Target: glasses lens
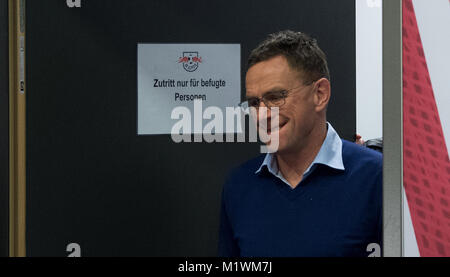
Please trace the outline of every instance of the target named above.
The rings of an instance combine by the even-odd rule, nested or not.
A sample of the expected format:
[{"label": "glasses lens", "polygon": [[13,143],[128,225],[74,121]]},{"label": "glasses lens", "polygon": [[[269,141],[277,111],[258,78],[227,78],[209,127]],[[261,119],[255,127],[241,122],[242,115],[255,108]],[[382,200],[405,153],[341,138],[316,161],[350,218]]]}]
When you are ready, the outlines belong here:
[{"label": "glasses lens", "polygon": [[283,92],[276,92],[268,94],[264,97],[264,100],[267,106],[270,107],[276,107],[280,106],[284,104],[285,97],[285,93]]},{"label": "glasses lens", "polygon": [[259,107],[260,101],[258,98],[251,98],[247,100],[248,106],[248,107],[252,107],[256,108]]}]

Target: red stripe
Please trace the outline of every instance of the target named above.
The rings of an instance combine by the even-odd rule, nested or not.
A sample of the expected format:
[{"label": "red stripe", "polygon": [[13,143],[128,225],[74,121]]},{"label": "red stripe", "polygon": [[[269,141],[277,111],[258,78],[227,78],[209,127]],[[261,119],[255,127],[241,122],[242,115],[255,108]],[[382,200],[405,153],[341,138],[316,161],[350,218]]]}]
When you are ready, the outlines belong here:
[{"label": "red stripe", "polygon": [[432,86],[413,5],[411,0],[403,0],[403,80],[404,86],[403,90],[404,128],[404,185],[417,241],[421,256],[450,256],[450,162]]}]

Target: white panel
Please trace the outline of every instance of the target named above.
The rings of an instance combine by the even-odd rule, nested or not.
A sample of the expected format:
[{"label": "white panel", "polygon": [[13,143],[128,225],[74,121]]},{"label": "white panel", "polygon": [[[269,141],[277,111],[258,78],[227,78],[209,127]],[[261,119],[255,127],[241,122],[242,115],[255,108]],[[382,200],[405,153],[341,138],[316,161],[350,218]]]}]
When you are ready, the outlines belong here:
[{"label": "white panel", "polygon": [[414,7],[427,63],[433,89],[447,147],[447,151],[450,146],[450,55],[450,0],[434,0],[430,1],[418,0],[413,0]]},{"label": "white panel", "polygon": [[403,207],[403,257],[420,257],[420,255],[416,238],[413,226],[409,208],[404,189],[402,187]]},{"label": "white panel", "polygon": [[[447,0],[435,0],[431,1],[413,0],[413,3],[427,63],[436,102],[441,121],[446,143],[448,149],[450,145],[450,83],[448,80],[450,73],[449,67],[450,63],[450,2]],[[403,234],[404,256],[409,257],[416,257],[420,256],[408,206],[405,195],[403,205]]]},{"label": "white panel", "polygon": [[382,5],[382,0],[356,0],[356,89],[357,133],[361,134],[364,140],[382,137]]}]

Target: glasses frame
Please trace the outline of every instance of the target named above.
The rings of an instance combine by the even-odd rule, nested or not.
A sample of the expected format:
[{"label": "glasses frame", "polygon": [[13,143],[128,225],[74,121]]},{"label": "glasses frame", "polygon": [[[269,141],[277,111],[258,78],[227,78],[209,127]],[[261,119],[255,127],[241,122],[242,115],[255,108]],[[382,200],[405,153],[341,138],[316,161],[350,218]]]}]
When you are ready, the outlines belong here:
[{"label": "glasses frame", "polygon": [[[257,99],[258,101],[258,105],[256,106],[251,106],[248,104],[249,98],[239,104],[239,107],[241,107],[241,109],[245,111],[249,108],[254,108],[258,109],[260,106],[261,102],[263,102],[266,108],[278,107],[278,108],[283,106],[286,102],[286,98],[288,97],[290,92],[301,87],[305,88],[312,85],[312,84],[316,85],[314,84],[319,80],[314,80],[316,81],[313,81],[308,84],[303,84],[299,86],[292,88],[279,91],[270,91],[266,93],[261,97],[253,97],[249,99],[252,99]],[[282,103],[278,105],[275,105],[269,104],[267,99],[264,98],[268,97],[266,96],[271,94],[272,93],[279,93],[282,97]]]}]

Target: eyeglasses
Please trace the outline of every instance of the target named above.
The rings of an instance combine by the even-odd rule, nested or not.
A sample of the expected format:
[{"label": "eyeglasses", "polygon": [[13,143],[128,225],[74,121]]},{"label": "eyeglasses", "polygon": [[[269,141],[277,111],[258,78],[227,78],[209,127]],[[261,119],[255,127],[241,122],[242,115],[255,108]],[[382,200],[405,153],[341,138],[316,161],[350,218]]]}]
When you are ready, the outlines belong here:
[{"label": "eyeglasses", "polygon": [[[252,97],[247,99],[247,100],[240,103],[239,106],[245,111],[249,108],[254,108],[258,109],[260,105],[261,101],[262,101],[267,108],[278,107],[280,107],[284,105],[286,101],[286,99],[289,93],[294,90],[303,86],[305,85],[300,86],[285,90],[270,92],[267,93],[260,98],[256,97]],[[315,81],[305,86],[306,87],[312,85],[310,84],[315,84]]]}]

